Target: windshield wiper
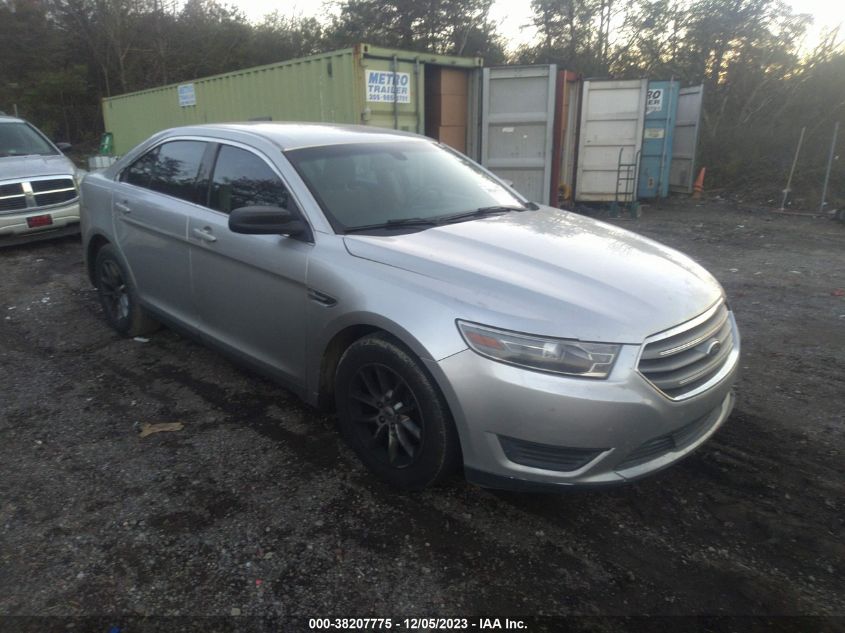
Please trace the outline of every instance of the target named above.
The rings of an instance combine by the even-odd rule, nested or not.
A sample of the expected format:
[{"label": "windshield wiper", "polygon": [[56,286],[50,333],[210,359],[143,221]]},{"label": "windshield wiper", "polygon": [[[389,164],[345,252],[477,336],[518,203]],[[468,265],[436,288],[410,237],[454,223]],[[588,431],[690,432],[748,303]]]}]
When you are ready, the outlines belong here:
[{"label": "windshield wiper", "polygon": [[438,220],[430,218],[405,218],[401,219],[392,219],[385,222],[346,228],[344,233],[351,233],[379,229],[388,229],[409,227],[422,226],[435,226],[439,224]]},{"label": "windshield wiper", "polygon": [[495,206],[482,207],[471,211],[438,217],[438,224],[445,224],[495,215],[504,214],[513,211],[520,212],[525,211],[527,207],[521,207],[502,205],[493,205]]},{"label": "windshield wiper", "polygon": [[423,218],[419,217],[387,220],[386,222],[352,227],[345,229],[345,233],[364,232],[370,230],[399,228],[420,226],[425,227],[436,226],[507,213],[512,211],[521,212],[528,209],[535,210],[539,208],[533,203],[529,202],[524,206],[496,205],[478,208],[471,211],[429,218]]}]

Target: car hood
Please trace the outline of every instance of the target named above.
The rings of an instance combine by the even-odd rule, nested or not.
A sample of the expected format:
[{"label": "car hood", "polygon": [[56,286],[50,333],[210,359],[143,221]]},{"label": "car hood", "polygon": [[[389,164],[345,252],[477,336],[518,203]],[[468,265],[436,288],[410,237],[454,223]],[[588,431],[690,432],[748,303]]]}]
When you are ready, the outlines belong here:
[{"label": "car hood", "polygon": [[74,164],[62,154],[43,156],[38,155],[5,157],[0,158],[0,180],[18,180],[43,176],[58,175],[73,175],[77,172]]},{"label": "car hood", "polygon": [[344,239],[349,254],[436,279],[443,292],[450,295],[461,318],[517,331],[591,341],[640,344],[645,337],[675,326],[705,311],[724,295],[720,285],[707,271],[683,254],[620,227],[545,206],[538,211],[517,212],[394,236],[347,235]]}]

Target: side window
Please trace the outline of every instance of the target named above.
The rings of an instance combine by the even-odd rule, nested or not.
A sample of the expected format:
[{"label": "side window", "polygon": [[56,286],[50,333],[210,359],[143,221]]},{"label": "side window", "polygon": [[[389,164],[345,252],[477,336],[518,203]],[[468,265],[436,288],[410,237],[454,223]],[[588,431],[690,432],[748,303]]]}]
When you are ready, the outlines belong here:
[{"label": "side window", "polygon": [[206,144],[200,141],[174,141],[163,144],[159,147],[148,188],[175,197],[191,202],[199,202],[196,181]]},{"label": "side window", "polygon": [[198,141],[172,141],[156,147],[142,156],[129,166],[121,175],[121,180],[137,186],[156,191],[192,202],[199,202],[196,180],[206,143]]},{"label": "side window", "polygon": [[134,162],[121,174],[121,180],[140,187],[149,188],[149,186],[159,147],[156,147],[143,155]]},{"label": "side window", "polygon": [[286,208],[288,203],[288,193],[282,182],[265,161],[249,151],[222,144],[217,158],[211,183],[209,204],[210,208],[226,213],[230,212],[234,209],[247,206],[273,206]]}]

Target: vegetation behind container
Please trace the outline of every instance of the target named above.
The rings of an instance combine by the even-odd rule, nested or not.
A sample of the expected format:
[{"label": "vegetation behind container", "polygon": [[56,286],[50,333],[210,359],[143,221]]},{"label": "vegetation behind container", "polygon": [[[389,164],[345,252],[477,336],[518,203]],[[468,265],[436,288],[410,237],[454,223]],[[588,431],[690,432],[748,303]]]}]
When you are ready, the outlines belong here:
[{"label": "vegetation behind container", "polygon": [[[105,129],[114,135],[114,153],[122,154],[157,131],[181,125],[257,120],[366,124],[421,133],[432,132],[426,128],[426,68],[432,76],[443,67],[471,70],[482,66],[481,58],[441,56],[382,48],[361,44],[351,48],[198,79],[181,85],[175,84],[103,99],[102,105]],[[396,79],[400,93],[394,98],[390,84]],[[473,108],[473,103],[462,107]]]}]

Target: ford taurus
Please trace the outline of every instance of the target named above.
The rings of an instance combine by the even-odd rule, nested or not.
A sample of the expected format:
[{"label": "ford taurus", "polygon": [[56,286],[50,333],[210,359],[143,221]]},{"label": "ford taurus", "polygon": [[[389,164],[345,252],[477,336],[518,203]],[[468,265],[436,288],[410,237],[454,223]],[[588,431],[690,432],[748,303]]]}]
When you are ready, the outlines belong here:
[{"label": "ford taurus", "polygon": [[183,127],[156,134],[106,170],[86,176],[82,186],[82,226],[87,269],[111,326],[123,335],[140,335],[164,323],[188,333],[275,379],[312,404],[335,411],[341,433],[367,467],[394,486],[413,490],[441,481],[461,465],[468,480],[493,488],[558,489],[573,485],[610,484],[639,478],[676,462],[706,441],[730,415],[740,348],[739,333],[722,288],[707,271],[682,254],[616,226],[527,201],[497,177],[465,157],[421,136],[366,127],[256,123]]}]

